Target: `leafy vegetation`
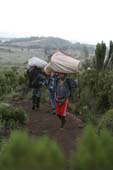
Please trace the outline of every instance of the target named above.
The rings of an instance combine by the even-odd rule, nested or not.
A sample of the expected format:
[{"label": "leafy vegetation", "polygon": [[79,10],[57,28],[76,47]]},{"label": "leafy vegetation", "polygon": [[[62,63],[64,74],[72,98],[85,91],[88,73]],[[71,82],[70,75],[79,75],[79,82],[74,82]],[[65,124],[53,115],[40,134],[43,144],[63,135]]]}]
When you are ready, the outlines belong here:
[{"label": "leafy vegetation", "polygon": [[[84,115],[83,116],[87,118],[87,114],[89,114],[92,116],[96,114],[101,114],[105,112],[107,110],[113,106],[112,102],[113,100],[112,91],[113,93],[113,87],[112,89],[113,83],[113,75],[111,70],[100,72],[97,71],[93,69],[92,70],[88,70],[83,72],[79,77],[79,81],[80,95],[80,99],[79,99],[81,110]],[[88,118],[90,119],[89,115]]]},{"label": "leafy vegetation", "polygon": [[79,145],[78,143],[77,151],[73,154],[72,165],[72,170],[105,170],[107,169],[112,170],[113,168],[113,146],[112,148],[113,141],[113,137],[105,130],[102,131],[99,137],[98,134],[97,136],[95,129],[91,126],[87,126],[84,131],[84,133],[81,139]]},{"label": "leafy vegetation", "polygon": [[113,109],[111,109],[109,110],[104,114],[100,120],[97,128],[99,134],[100,133],[102,133],[100,132],[104,129],[108,129],[109,131],[109,133],[110,131],[113,136]]},{"label": "leafy vegetation", "polygon": [[6,95],[7,96],[9,94],[13,94],[15,91],[15,93],[19,91],[21,88],[21,94],[24,87],[24,93],[25,91],[25,86],[27,89],[27,78],[25,74],[21,72],[20,73],[16,70],[18,69],[12,68],[10,69],[1,69],[0,72],[0,98],[1,98]]},{"label": "leafy vegetation", "polygon": [[1,103],[0,106],[0,119],[1,125],[4,129],[9,128],[13,129],[24,125],[27,118],[27,114],[26,113],[23,109],[14,107],[6,103]]},{"label": "leafy vegetation", "polygon": [[[15,169],[20,170],[41,170],[39,169],[46,170],[51,170],[55,169],[64,170],[64,157],[62,153],[56,143],[52,141],[47,137],[42,137],[38,139],[29,138],[29,136],[24,132],[19,132],[15,131],[17,132],[13,132],[8,142],[4,145],[2,145],[2,148],[0,154],[0,167],[2,170],[6,170],[10,169],[15,170]],[[113,170],[113,148],[112,146],[113,142],[113,138],[108,131],[104,130],[101,131],[100,135],[96,134],[96,129],[90,125],[88,125],[84,130],[83,134],[79,140],[78,147],[76,147],[76,151],[73,151],[73,153],[71,159],[71,166],[72,170],[91,170],[89,169],[96,170],[101,170],[99,169],[105,170],[108,168],[109,170]]]},{"label": "leafy vegetation", "polygon": [[64,159],[63,155],[59,149],[55,142],[52,141],[46,137],[43,137],[39,139],[30,139],[26,133],[24,132],[14,132],[11,136],[11,137],[7,145],[6,144],[0,153],[0,169],[5,170],[10,170],[8,169],[15,170],[54,170],[64,170]]}]

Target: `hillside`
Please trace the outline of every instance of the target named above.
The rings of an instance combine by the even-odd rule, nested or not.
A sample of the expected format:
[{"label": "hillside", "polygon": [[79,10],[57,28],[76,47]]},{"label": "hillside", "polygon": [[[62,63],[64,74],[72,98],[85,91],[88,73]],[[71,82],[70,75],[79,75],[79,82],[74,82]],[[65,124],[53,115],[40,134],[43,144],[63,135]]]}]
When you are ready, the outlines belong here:
[{"label": "hillside", "polygon": [[14,38],[9,40],[7,39],[6,41],[2,41],[3,39],[1,40],[0,45],[0,64],[1,66],[5,65],[12,66],[21,66],[25,64],[23,63],[27,63],[28,59],[33,56],[35,56],[43,59],[48,60],[48,56],[49,56],[58,49],[61,50],[74,57],[83,60],[86,58],[84,57],[90,57],[94,56],[95,48],[95,46],[86,44],[74,43],[70,42],[70,41],[55,37],[30,37],[28,38]]},{"label": "hillside", "polygon": [[17,47],[32,48],[36,48],[53,49],[61,49],[65,50],[68,49],[77,50],[81,50],[85,47],[89,50],[87,51],[94,52],[95,46],[93,45],[86,44],[74,43],[70,42],[70,41],[55,37],[30,37],[28,38],[16,38],[12,39],[9,41],[4,42],[3,45],[13,46]]}]

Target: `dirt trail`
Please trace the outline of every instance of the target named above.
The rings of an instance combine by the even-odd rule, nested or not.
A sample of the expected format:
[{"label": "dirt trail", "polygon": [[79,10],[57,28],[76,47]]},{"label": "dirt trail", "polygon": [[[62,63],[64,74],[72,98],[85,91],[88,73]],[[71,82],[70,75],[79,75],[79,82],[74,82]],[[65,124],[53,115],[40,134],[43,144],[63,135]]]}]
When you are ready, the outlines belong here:
[{"label": "dirt trail", "polygon": [[54,139],[59,145],[61,149],[65,154],[67,158],[68,158],[71,152],[73,151],[75,144],[76,143],[81,132],[82,128],[81,128],[83,124],[82,124],[81,120],[77,118],[70,113],[68,113],[66,120],[65,128],[62,130],[60,130],[60,121],[57,116],[52,114],[50,105],[46,103],[41,103],[40,110],[36,111],[33,111],[31,108],[31,101],[25,100],[21,101],[15,101],[15,105],[19,107],[21,107],[28,113],[29,119],[27,125],[28,130],[30,133],[30,134],[38,137],[39,136],[47,135],[48,136],[52,139]]}]

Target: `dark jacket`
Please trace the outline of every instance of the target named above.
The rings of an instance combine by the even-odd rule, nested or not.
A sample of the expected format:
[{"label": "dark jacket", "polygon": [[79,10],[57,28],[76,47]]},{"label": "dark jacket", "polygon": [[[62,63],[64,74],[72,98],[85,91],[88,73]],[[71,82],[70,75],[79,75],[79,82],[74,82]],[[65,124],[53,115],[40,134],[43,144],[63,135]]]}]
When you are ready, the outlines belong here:
[{"label": "dark jacket", "polygon": [[29,88],[38,88],[42,87],[43,83],[44,84],[46,77],[45,79],[45,75],[40,71],[42,70],[37,69],[39,68],[34,67],[32,68],[31,69],[27,71],[29,82],[28,84]]},{"label": "dark jacket", "polygon": [[57,81],[55,89],[57,99],[59,100],[67,98],[70,96],[70,90],[67,82],[65,78],[63,85],[61,86],[60,87],[59,80]]},{"label": "dark jacket", "polygon": [[39,73],[32,83],[33,83],[33,86],[37,88],[41,88],[43,84],[44,86],[45,83],[45,79],[46,81],[45,75],[44,77],[43,73]]}]

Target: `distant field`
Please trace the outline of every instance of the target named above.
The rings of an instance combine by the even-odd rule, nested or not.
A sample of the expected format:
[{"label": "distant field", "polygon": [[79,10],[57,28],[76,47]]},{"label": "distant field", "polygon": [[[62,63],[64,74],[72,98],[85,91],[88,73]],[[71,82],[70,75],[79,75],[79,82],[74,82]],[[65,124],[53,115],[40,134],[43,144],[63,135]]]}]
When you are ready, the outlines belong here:
[{"label": "distant field", "polygon": [[34,56],[44,59],[47,61],[48,61],[48,56],[49,56],[54,52],[59,49],[75,58],[77,58],[83,61],[87,58],[91,59],[94,56],[95,52],[95,46],[93,45],[84,44],[76,43],[72,43],[69,41],[56,37],[30,37],[26,38],[17,38],[6,41],[0,43],[0,66],[13,67],[11,66],[18,67],[26,67],[28,59]]},{"label": "distant field", "polygon": [[0,46],[0,66],[21,66],[19,65],[23,66],[27,64],[28,59],[34,56],[47,60],[47,55],[46,57],[43,49],[32,49],[22,48],[6,47]]},{"label": "distant field", "polygon": [[[48,59],[48,55],[45,54],[44,49],[32,49],[24,48],[8,47],[0,46],[0,66],[26,66],[27,64],[28,59],[34,56],[37,57],[38,57],[47,61]],[[72,51],[71,52],[70,50],[65,52],[69,52],[67,53],[72,54],[72,56],[76,56],[76,53],[73,51]],[[78,53],[80,56],[79,52]]]}]

